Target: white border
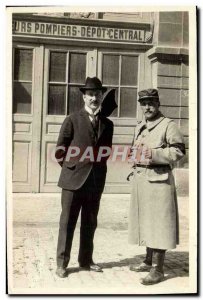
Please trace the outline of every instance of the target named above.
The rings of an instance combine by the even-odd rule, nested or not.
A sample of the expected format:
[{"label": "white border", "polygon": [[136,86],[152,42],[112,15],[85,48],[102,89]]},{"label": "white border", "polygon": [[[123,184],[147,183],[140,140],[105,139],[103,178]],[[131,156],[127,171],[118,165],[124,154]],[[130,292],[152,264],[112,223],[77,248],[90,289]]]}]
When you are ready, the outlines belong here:
[{"label": "white border", "polygon": [[[196,185],[197,181],[196,170],[196,164],[197,160],[196,156],[197,138],[197,108],[196,97],[197,93],[196,86],[197,82],[196,73],[196,68],[192,68],[190,71],[190,79],[189,83],[190,89],[190,123],[189,127],[190,137],[190,162],[192,162],[190,165],[190,260],[194,261],[196,257],[196,247],[197,243],[196,226],[197,207],[196,203],[197,195]],[[143,7],[127,6],[126,0],[124,6],[119,7],[111,6],[105,7],[105,11],[118,11],[127,12],[132,9],[135,11],[157,11],[190,10],[190,14],[194,14],[194,7],[195,4],[200,6],[200,4],[189,1],[185,1],[184,6],[175,7],[169,6],[151,6]],[[6,59],[3,59],[1,66],[3,66],[4,74],[2,77],[1,83],[8,87],[7,83],[10,82],[11,62],[8,58],[11,54],[8,46],[6,51],[4,45],[1,50],[5,51],[3,57],[6,52]],[[190,26],[190,65],[196,66],[196,52],[195,48],[196,42],[196,38],[195,27]],[[7,142],[8,140],[6,152],[3,148],[4,154],[7,153],[6,159],[7,169],[10,169],[12,161],[9,159],[12,155],[10,145],[11,137],[9,133],[11,130],[11,123],[9,118],[7,117],[6,130],[7,128]],[[76,8],[71,6],[67,6],[63,7],[55,7],[37,8],[42,11],[50,12],[52,11],[57,12],[64,11],[64,8],[67,8],[67,11],[89,11],[90,7],[85,6]],[[11,174],[7,173],[7,189],[8,187],[7,199],[11,199]],[[95,1],[86,1],[86,4],[90,5],[94,5],[94,10],[91,6],[91,11],[95,11],[104,10],[104,6],[95,6]],[[194,264],[191,269],[193,281],[191,284],[191,289],[193,288],[196,281],[196,274]],[[19,3],[21,1],[7,1],[6,5],[27,5],[27,1]],[[11,211],[12,201],[8,201],[8,221],[13,219]],[[5,39],[5,18],[1,16],[1,23],[4,33],[0,35]],[[7,46],[11,41],[11,31],[7,32],[6,36],[7,38]],[[43,5],[54,5],[53,1],[44,1]],[[35,8],[27,7],[24,11],[31,12],[37,9]],[[9,116],[11,111],[7,101],[6,111]],[[4,128],[5,119],[1,117],[1,128]],[[12,89],[7,89],[7,99],[11,99],[11,96],[9,92]],[[41,1],[36,0],[32,5],[41,5]],[[4,259],[0,266],[5,270],[5,263]],[[15,10],[22,12],[23,9],[19,7]],[[4,250],[0,257],[5,258]],[[117,0],[115,3],[120,5],[121,1]],[[1,283],[5,281],[5,277],[1,278]],[[4,203],[1,212],[5,211]],[[2,200],[5,199],[4,192],[2,198]],[[57,1],[60,6],[62,1]],[[2,111],[5,111],[3,103]],[[193,6],[193,7],[187,7],[188,4]],[[75,0],[74,5],[79,1]],[[147,3],[151,4],[151,1],[147,1]],[[101,2],[106,5],[105,1]],[[143,0],[139,2],[143,4]],[[170,1],[170,3],[175,2],[176,1]],[[4,223],[4,219],[0,221]],[[4,163],[0,164],[3,167]],[[195,19],[193,24],[195,26]],[[6,74],[6,81],[5,79],[5,72]],[[2,137],[1,141],[5,139]],[[115,1],[111,1],[112,4]],[[4,185],[3,181],[2,188]],[[4,172],[2,177],[4,177]]]}]

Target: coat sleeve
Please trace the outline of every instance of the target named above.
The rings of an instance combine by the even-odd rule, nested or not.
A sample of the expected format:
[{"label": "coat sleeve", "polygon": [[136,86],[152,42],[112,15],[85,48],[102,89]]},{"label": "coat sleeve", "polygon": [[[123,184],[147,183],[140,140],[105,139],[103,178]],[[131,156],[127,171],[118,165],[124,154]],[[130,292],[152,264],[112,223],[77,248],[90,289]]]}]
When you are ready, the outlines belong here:
[{"label": "coat sleeve", "polygon": [[112,121],[110,124],[109,136],[109,140],[108,144],[109,142],[109,147],[112,148],[112,142],[113,138],[114,126]]},{"label": "coat sleeve", "polygon": [[185,146],[183,137],[178,127],[174,121],[168,122],[168,126],[166,132],[166,141],[168,146],[165,148],[152,149],[152,158],[151,163],[164,164],[172,164],[176,162],[182,158],[185,154]]},{"label": "coat sleeve", "polygon": [[[111,148],[112,150],[112,143],[113,137],[114,127],[113,122],[110,122],[109,125],[108,133],[106,137],[106,143],[105,143],[107,147]],[[110,153],[109,155],[103,158],[102,161],[107,161],[110,156]]]},{"label": "coat sleeve", "polygon": [[67,117],[64,121],[61,127],[57,143],[55,151],[55,157],[60,166],[62,166],[69,146],[73,138],[73,125],[70,117]]},{"label": "coat sleeve", "polygon": [[[103,165],[104,162],[106,165],[106,162],[109,158],[111,154],[112,144],[113,136],[114,126],[112,121],[108,120],[108,125],[104,133],[104,138],[102,140],[95,149],[97,160],[99,156],[99,160],[100,165]],[[107,147],[109,151],[110,152],[107,152],[105,156],[101,156],[100,158],[99,154],[101,150],[102,151],[103,147]]]}]

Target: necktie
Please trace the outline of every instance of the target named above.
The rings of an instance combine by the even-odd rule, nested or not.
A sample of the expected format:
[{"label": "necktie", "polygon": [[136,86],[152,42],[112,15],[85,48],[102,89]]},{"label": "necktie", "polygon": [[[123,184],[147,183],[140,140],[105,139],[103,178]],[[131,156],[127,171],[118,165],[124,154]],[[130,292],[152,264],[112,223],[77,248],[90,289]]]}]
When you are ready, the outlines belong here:
[{"label": "necktie", "polygon": [[94,115],[93,116],[92,115],[93,119],[91,122],[93,128],[95,133],[96,137],[98,136],[99,120],[99,114]]},{"label": "necktie", "polygon": [[99,114],[95,115],[92,116],[93,120],[91,122],[94,128],[96,128],[98,125],[98,115]]}]

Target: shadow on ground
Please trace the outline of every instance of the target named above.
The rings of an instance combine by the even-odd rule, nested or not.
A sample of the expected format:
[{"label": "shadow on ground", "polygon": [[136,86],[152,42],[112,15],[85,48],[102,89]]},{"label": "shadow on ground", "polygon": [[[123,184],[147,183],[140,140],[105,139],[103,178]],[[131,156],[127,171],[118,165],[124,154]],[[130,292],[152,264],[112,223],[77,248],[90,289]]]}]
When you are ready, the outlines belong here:
[{"label": "shadow on ground", "polygon": [[[189,275],[189,253],[187,252],[171,251],[166,252],[166,253],[164,269],[165,273],[165,280],[170,278],[181,277],[188,277]],[[144,261],[145,255],[138,255],[133,258],[128,258],[115,262],[101,263],[100,265],[103,269],[107,269],[117,267],[122,267],[129,266],[132,264],[140,265],[139,264]]]},{"label": "shadow on ground", "polygon": [[[169,251],[166,254],[165,260],[164,271],[165,275],[164,277],[164,281],[170,279],[178,277],[189,277],[189,252]],[[114,261],[105,263],[101,263],[99,264],[103,269],[105,273],[105,269],[118,268],[127,267],[133,264],[139,265],[144,260],[145,256],[146,255],[137,255],[136,257],[123,259],[119,261]],[[67,276],[71,274],[83,271],[78,267],[71,267],[73,268],[69,268],[68,267]],[[144,273],[148,273],[144,272],[142,273]]]}]

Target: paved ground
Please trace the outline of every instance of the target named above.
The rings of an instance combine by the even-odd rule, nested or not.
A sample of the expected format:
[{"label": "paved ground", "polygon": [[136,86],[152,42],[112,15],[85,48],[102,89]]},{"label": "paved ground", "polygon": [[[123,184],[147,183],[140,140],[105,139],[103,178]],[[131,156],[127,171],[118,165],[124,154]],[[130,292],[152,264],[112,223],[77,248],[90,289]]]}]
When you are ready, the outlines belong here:
[{"label": "paved ground", "polygon": [[60,212],[60,196],[57,194],[38,194],[34,195],[28,194],[15,194],[13,201],[13,239],[11,247],[9,249],[13,248],[13,261],[9,286],[10,292],[17,294],[22,292],[29,294],[31,293],[80,294],[151,294],[192,292],[189,273],[188,234],[188,198],[179,198],[180,224],[180,244],[175,250],[167,252],[165,264],[165,280],[157,285],[148,287],[144,286],[139,283],[139,279],[148,273],[136,273],[129,270],[129,264],[134,263],[140,263],[143,259],[145,251],[144,247],[131,246],[127,242],[127,225],[128,217],[129,195],[104,195],[102,199],[99,215],[98,226],[95,237],[95,243],[94,260],[104,268],[104,273],[97,273],[86,271],[79,271],[77,261],[77,257],[79,238],[79,223],[76,229],[73,245],[68,278],[60,279],[55,274],[55,258],[58,230],[58,223]]}]

